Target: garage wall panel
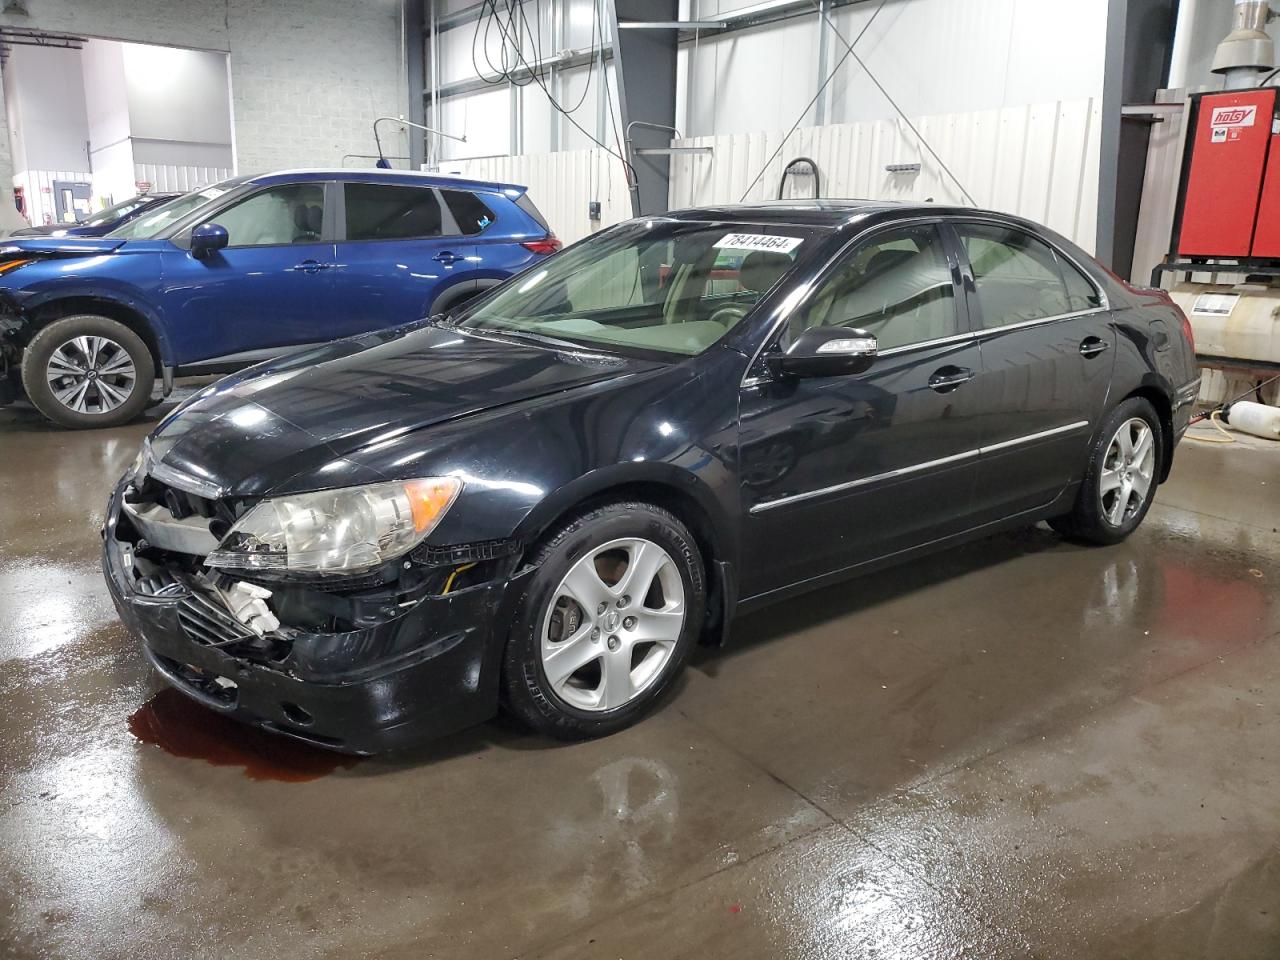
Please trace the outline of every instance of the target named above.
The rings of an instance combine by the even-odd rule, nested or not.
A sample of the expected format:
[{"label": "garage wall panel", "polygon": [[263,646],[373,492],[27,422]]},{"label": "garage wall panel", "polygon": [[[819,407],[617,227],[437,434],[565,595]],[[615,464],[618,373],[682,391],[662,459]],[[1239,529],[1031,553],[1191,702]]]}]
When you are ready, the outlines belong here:
[{"label": "garage wall panel", "polygon": [[[824,197],[903,200],[979,206],[1026,216],[1047,224],[1091,251],[1095,244],[1100,106],[1094,99],[919,118],[913,122],[938,157],[931,155],[901,119],[799,128],[754,185],[747,189],[783,139],[785,130],[691,138],[673,142],[679,146],[712,147],[712,155],[679,155],[672,159],[671,205],[688,206],[775,198],[784,166],[790,160],[804,155],[817,161]],[[920,173],[889,173],[886,165],[920,163]]]},{"label": "garage wall panel", "polygon": [[[0,25],[229,53],[234,142],[239,172],[250,173],[300,166],[339,166],[345,153],[373,153],[372,121],[378,115],[397,115],[407,111],[408,94],[401,77],[400,10],[399,0],[370,0],[354,5],[346,0],[227,0],[216,3],[169,0],[41,0],[25,4],[24,14],[0,13]],[[404,153],[405,139],[396,134],[387,149]]]}]

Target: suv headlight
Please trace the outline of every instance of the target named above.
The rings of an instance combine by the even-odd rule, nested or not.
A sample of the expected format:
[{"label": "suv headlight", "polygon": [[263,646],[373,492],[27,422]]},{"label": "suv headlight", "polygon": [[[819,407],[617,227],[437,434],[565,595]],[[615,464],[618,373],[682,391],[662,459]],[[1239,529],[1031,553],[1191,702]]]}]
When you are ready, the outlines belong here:
[{"label": "suv headlight", "polygon": [[206,557],[208,566],[227,569],[263,569],[331,573],[350,573],[366,570],[402,555],[426,538],[448,511],[463,486],[456,477],[436,477],[344,488],[267,499],[255,506],[237,522],[217,549]]}]

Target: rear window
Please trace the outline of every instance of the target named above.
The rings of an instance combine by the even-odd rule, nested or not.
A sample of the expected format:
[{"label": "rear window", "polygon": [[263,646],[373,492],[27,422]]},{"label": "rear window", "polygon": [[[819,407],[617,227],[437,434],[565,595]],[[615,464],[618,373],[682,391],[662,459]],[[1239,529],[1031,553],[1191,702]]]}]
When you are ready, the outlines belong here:
[{"label": "rear window", "polygon": [[456,222],[461,233],[465,235],[480,234],[494,219],[493,213],[478,196],[468,191],[441,189],[448,207]]},{"label": "rear window", "polygon": [[433,188],[365,183],[346,183],[345,187],[346,239],[350,241],[421,238],[441,236],[442,231],[441,207]]},{"label": "rear window", "polygon": [[520,196],[516,201],[517,206],[531,217],[545,230],[549,233],[552,232],[549,224],[526,193]]}]

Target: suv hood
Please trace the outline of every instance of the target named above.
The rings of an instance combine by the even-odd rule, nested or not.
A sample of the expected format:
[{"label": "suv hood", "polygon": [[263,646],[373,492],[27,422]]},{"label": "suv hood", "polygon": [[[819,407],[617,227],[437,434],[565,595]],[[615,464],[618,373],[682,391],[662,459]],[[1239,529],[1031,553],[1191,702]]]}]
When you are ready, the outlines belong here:
[{"label": "suv hood", "polygon": [[[343,459],[358,451],[384,444],[409,432],[660,367],[655,362],[552,349],[421,325],[415,329],[383,332],[343,341],[266,364],[208,387],[164,421],[150,437],[152,461],[163,466],[164,479],[181,487],[184,477],[211,495],[260,496],[286,483],[291,491],[326,488],[326,473],[344,484],[396,479]],[[423,435],[422,449],[429,449],[430,435]]]},{"label": "suv hood", "polygon": [[35,256],[58,257],[92,256],[110,253],[123,245],[126,241],[122,239],[87,237],[20,237],[0,241],[0,261],[19,259]]}]

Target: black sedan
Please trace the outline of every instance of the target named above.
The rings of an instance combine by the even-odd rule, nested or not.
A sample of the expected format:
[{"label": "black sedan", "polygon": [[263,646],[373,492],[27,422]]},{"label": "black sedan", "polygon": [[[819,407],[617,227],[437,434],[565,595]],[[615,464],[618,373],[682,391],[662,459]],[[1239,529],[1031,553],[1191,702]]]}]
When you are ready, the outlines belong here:
[{"label": "black sedan", "polygon": [[174,192],[140,194],[107,207],[91,215],[82,222],[72,223],[57,223],[23,228],[15,231],[10,235],[15,238],[36,237],[63,237],[67,236],[98,237],[103,236],[182,195]]},{"label": "black sedan", "polygon": [[1060,236],[1018,218],[966,209],[824,201],[699,209],[625,223],[580,242],[450,316],[347,340],[250,369],[200,392],[160,424],[111,498],[105,530],[104,568],[119,611],[167,681],[208,706],[289,736],[349,752],[377,752],[487,719],[502,706],[537,730],[567,738],[603,735],[636,721],[670,686],[696,642],[723,642],[736,612],[1013,525],[1046,520],[1065,535],[1093,543],[1117,543],[1143,521],[1187,424],[1198,383],[1188,322],[1163,292],[1131,288]]}]

